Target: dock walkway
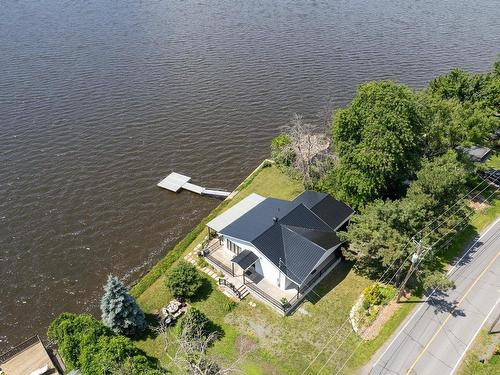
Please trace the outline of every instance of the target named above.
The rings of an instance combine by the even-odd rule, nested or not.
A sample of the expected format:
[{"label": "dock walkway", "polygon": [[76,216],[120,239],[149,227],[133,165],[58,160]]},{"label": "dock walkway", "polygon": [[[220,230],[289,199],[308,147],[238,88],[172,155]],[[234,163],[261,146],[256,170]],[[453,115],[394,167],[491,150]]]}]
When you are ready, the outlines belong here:
[{"label": "dock walkway", "polygon": [[205,195],[221,197],[228,197],[230,194],[230,192],[214,189],[210,189],[206,188],[190,183],[191,177],[186,176],[175,172],[172,172],[166,177],[157,184],[157,186],[168,190],[173,192],[177,192],[182,189],[184,189],[201,195]]}]

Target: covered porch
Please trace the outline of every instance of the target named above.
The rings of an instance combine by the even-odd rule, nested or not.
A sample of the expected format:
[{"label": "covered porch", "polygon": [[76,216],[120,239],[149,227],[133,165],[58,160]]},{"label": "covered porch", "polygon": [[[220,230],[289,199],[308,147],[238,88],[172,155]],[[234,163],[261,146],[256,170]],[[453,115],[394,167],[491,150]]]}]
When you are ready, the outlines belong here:
[{"label": "covered porch", "polygon": [[255,270],[255,264],[258,260],[257,256],[249,250],[243,250],[240,254],[236,255],[224,248],[219,239],[215,238],[210,241],[209,245],[205,250],[205,258],[212,266],[221,271],[224,275],[226,280],[237,288],[242,286],[246,286],[251,294],[276,308],[283,309],[282,299],[289,301],[296,299],[298,292],[294,289],[283,290],[271,283]]}]

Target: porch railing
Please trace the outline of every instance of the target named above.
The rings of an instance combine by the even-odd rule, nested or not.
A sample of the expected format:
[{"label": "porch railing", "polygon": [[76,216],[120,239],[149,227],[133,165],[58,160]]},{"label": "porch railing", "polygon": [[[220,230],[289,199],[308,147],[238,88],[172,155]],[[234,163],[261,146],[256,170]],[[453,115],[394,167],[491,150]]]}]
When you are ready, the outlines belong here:
[{"label": "porch railing", "polygon": [[251,283],[247,283],[246,286],[250,291],[254,293],[258,296],[263,299],[274,307],[278,309],[284,313],[282,314],[286,314],[286,311],[284,305],[279,301],[269,295],[256,286],[255,284]]},{"label": "porch railing", "polygon": [[227,280],[223,278],[219,278],[218,283],[219,285],[223,285],[230,289],[240,300],[242,299],[242,295],[241,290],[236,287],[235,285],[227,281]]},{"label": "porch railing", "polygon": [[215,267],[226,273],[228,276],[232,276],[232,269],[217,259],[211,254],[216,251],[222,246],[219,242],[215,242],[214,244],[203,249],[203,257],[211,264]]}]

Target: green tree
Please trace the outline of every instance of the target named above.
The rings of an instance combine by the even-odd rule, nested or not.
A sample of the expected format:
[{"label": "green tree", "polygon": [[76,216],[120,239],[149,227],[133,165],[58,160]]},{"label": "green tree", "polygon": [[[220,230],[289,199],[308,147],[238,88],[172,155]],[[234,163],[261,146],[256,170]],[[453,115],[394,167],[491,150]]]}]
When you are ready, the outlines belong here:
[{"label": "green tree", "polygon": [[79,315],[68,313],[63,313],[50,324],[48,330],[48,337],[55,340],[60,354],[68,370],[78,368],[84,375],[105,374],[123,374],[138,375],[142,374],[153,375],[159,375],[164,372],[157,370],[156,364],[147,358],[142,351],[138,349],[130,339],[122,336],[118,336],[110,329],[90,315],[86,314]]},{"label": "green tree", "polygon": [[145,318],[144,314],[136,302],[135,298],[131,296],[129,292],[122,282],[115,276],[109,275],[107,282],[104,288],[105,292],[101,300],[101,307],[102,319],[105,325],[109,327],[116,333],[129,336],[141,332],[145,329]]},{"label": "green tree", "polygon": [[[466,190],[467,169],[458,159],[456,153],[451,151],[433,160],[425,160],[417,174],[417,178],[411,185],[405,198],[393,201],[377,201],[368,205],[358,214],[354,216],[346,232],[339,234],[343,239],[349,242],[349,247],[344,253],[346,258],[355,261],[354,268],[361,274],[374,278],[382,276],[390,264],[395,264],[388,274],[392,275],[402,265],[400,275],[404,274],[409,266],[409,262],[403,263],[415,250],[411,238],[418,233],[417,240],[422,239],[425,245],[433,245],[433,251],[429,253],[420,265],[420,270],[416,281],[421,285],[445,285],[439,262],[434,258],[446,249],[447,240],[461,228],[460,223],[467,224],[467,220],[464,221],[470,211],[463,196]],[[397,282],[400,278],[395,278],[392,282]]]},{"label": "green tree", "polygon": [[180,261],[177,266],[170,270],[166,276],[165,283],[166,286],[175,297],[180,298],[185,298],[189,299],[194,297],[203,284],[203,280],[196,267],[189,263],[184,261]]},{"label": "green tree", "polygon": [[402,261],[410,253],[411,249],[405,246],[410,239],[406,233],[402,219],[402,215],[399,201],[384,201],[378,200],[365,207],[362,212],[355,215],[352,219],[347,231],[339,233],[340,237],[344,240],[348,241],[349,246],[343,253],[346,258],[355,262],[354,267],[358,273],[372,278],[376,278],[381,276],[389,265],[396,261]]},{"label": "green tree", "polygon": [[181,319],[179,323],[179,334],[185,335],[185,337],[192,338],[199,336],[207,336],[210,332],[210,327],[212,324],[205,314],[199,310],[195,308],[191,307]]},{"label": "green tree", "polygon": [[295,158],[295,154],[291,145],[290,135],[282,133],[274,138],[271,143],[271,157],[276,163],[280,167],[284,169],[290,168],[294,163]]},{"label": "green tree", "polygon": [[334,118],[332,131],[334,150],[340,161],[334,170],[329,173],[327,185],[331,187],[335,195],[356,207],[360,207],[378,198],[397,197],[402,193],[404,181],[411,176],[418,167],[422,154],[424,122],[425,117],[419,105],[416,94],[408,87],[389,81],[365,83],[359,87],[355,97],[349,106],[336,112]]},{"label": "green tree", "polygon": [[80,367],[80,355],[84,347],[94,344],[100,337],[109,336],[113,334],[111,330],[98,321],[90,315],[86,314],[77,315],[70,313],[63,313],[50,324],[47,332],[48,337],[55,340],[58,346],[58,351],[64,361],[67,368],[72,369]]}]

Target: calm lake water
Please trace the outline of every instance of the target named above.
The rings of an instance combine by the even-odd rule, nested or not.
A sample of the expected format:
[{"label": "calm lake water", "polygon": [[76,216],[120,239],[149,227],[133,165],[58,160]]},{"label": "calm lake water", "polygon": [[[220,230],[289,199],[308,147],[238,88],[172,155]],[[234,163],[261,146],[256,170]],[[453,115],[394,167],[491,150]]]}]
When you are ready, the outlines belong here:
[{"label": "calm lake water", "polygon": [[391,79],[422,88],[432,77],[457,66],[474,71],[488,70],[500,50],[499,1],[403,1],[393,0],[305,1],[202,0],[28,1],[1,0],[0,5],[0,341],[0,351],[35,333],[44,334],[49,321],[62,311],[97,312],[102,283],[110,272],[130,283],[140,276],[219,202],[186,192],[175,194],[157,188],[155,184],[172,170],[190,175],[202,185],[232,189],[268,154],[270,140],[295,111],[311,117],[323,106],[326,97],[331,96],[338,107],[347,103],[362,80]]}]

